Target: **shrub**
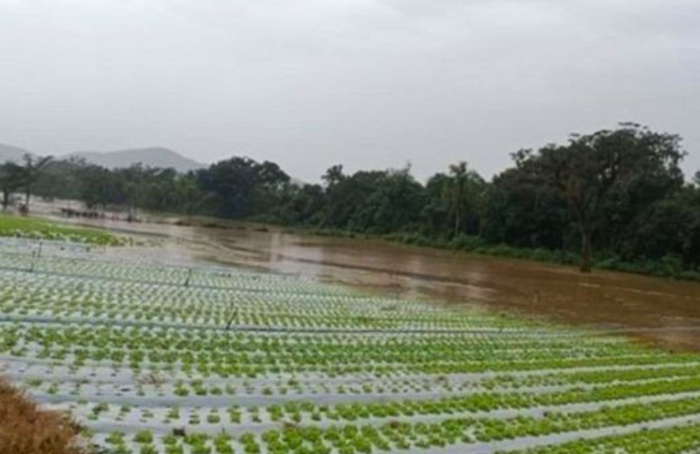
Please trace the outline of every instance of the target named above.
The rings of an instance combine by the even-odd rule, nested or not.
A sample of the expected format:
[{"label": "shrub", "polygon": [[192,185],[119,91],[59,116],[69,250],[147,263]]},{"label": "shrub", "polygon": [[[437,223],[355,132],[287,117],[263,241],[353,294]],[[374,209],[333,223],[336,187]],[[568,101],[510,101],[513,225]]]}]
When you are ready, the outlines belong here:
[{"label": "shrub", "polygon": [[0,429],[0,452],[16,454],[86,454],[83,448],[78,445],[78,438],[80,427],[65,415],[61,413],[41,410],[20,391],[0,378],[0,421],[3,425]]}]

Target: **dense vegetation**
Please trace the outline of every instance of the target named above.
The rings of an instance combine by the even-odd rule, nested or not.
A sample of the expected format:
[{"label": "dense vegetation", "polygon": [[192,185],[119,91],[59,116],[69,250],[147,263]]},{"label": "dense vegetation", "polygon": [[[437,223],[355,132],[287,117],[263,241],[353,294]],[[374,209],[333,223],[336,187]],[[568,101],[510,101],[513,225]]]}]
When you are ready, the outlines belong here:
[{"label": "dense vegetation", "polygon": [[[424,184],[415,179],[408,168],[396,170],[368,170],[346,175],[341,165],[330,167],[323,177],[323,184],[301,184],[293,181],[277,164],[235,157],[183,176],[173,170],[136,167],[111,170],[77,161],[49,161],[33,182],[32,193],[46,197],[80,199],[93,208],[117,207],[261,221],[303,227],[331,234],[373,234],[408,243],[567,263],[580,263],[583,271],[595,267],[700,279],[700,171],[690,183],[678,167],[685,154],[678,136],[652,131],[634,124],[622,124],[618,129],[574,136],[564,145],[548,145],[538,150],[522,150],[513,154],[514,165],[487,181],[463,161],[449,167],[448,171],[434,175]],[[0,186],[15,181],[14,191],[24,186],[11,178],[13,164],[5,164],[0,172]]]}]

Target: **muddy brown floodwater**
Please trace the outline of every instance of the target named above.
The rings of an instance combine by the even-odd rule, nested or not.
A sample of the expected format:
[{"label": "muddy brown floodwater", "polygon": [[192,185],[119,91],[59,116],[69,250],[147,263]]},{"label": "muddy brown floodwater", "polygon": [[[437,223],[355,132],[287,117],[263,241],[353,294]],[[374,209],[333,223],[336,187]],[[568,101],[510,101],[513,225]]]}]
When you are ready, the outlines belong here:
[{"label": "muddy brown floodwater", "polygon": [[168,248],[186,247],[196,258],[228,264],[248,266],[279,272],[312,276],[379,292],[404,296],[436,298],[450,305],[474,304],[500,310],[521,312],[563,322],[609,328],[660,344],[673,350],[688,349],[700,350],[700,284],[619,273],[597,271],[585,276],[573,268],[516,260],[406,246],[375,240],[346,239],[301,235],[280,230],[261,231],[250,227],[220,229],[151,224],[134,224],[102,221],[103,227],[159,234],[167,238]]}]

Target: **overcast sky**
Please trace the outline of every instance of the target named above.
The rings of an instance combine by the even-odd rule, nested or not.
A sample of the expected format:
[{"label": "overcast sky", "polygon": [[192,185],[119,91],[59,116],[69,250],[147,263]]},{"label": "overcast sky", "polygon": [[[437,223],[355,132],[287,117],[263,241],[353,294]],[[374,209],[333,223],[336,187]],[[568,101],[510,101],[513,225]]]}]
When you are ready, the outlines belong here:
[{"label": "overcast sky", "polygon": [[488,178],[510,164],[509,152],[565,140],[570,132],[589,132],[629,120],[683,136],[689,154],[684,166],[687,174],[700,169],[700,0],[90,0],[0,0],[0,142],[55,155],[77,150],[107,150],[158,145],[169,147],[200,161],[210,162],[236,155],[276,161],[293,176],[315,182],[328,166],[342,162],[347,169],[401,167],[410,162],[421,179],[462,159]]}]

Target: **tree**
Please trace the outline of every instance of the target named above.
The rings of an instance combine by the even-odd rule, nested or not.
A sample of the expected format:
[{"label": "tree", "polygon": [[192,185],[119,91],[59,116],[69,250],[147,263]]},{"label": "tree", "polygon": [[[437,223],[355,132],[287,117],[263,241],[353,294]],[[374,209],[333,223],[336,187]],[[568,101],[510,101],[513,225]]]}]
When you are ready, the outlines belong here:
[{"label": "tree", "polygon": [[533,154],[530,150],[521,150],[514,155],[517,167],[528,170],[539,177],[541,182],[555,188],[568,204],[579,233],[581,242],[581,272],[590,272],[592,263],[593,237],[601,220],[599,215],[610,194],[619,191],[626,192],[638,182],[649,179],[662,178],[682,185],[683,177],[678,165],[685,154],[680,147],[680,138],[675,135],[656,133],[635,124],[622,124],[619,129],[612,131],[604,130],[588,135],[574,135],[567,146],[550,145]]},{"label": "tree", "polygon": [[337,184],[342,181],[345,177],[343,170],[343,165],[335,165],[330,167],[322,177],[327,187],[331,187]]},{"label": "tree", "polygon": [[85,165],[78,170],[79,192],[79,199],[85,204],[88,209],[92,209],[101,205],[104,209],[107,205],[117,205],[123,203],[122,197],[119,189],[118,178],[115,171],[111,171],[98,165]]},{"label": "tree", "polygon": [[267,161],[260,163],[248,158],[236,157],[214,164],[207,169],[197,171],[197,185],[206,194],[207,204],[213,213],[226,218],[240,219],[265,213],[276,201],[290,179],[288,175],[280,169],[278,165]]},{"label": "tree", "polygon": [[195,212],[203,197],[202,192],[198,186],[195,174],[192,172],[176,178],[176,184],[177,210],[178,210],[188,215],[193,215]]},{"label": "tree", "polygon": [[82,159],[71,157],[66,159],[52,161],[46,165],[40,176],[32,186],[32,195],[42,197],[46,199],[51,199],[76,200],[80,198],[80,192],[81,182],[79,177],[80,171],[86,164]]},{"label": "tree", "polygon": [[292,224],[310,226],[316,226],[321,223],[325,199],[325,195],[323,187],[317,184],[313,185],[309,184],[300,185],[296,184],[290,184],[284,192],[282,201],[270,213],[279,221],[285,224]]},{"label": "tree", "polygon": [[684,267],[691,269],[700,263],[700,191],[691,185],[687,185],[683,189],[648,206],[633,222],[630,228],[634,233],[624,245],[623,254],[623,260],[630,261],[639,258],[668,264],[675,263],[678,268]]},{"label": "tree", "polygon": [[24,171],[23,167],[11,161],[8,161],[1,165],[0,166],[0,189],[2,192],[2,206],[3,210],[7,209],[10,203],[10,198],[12,194],[22,187],[24,180]]},{"label": "tree", "polygon": [[53,156],[35,157],[29,154],[25,154],[24,157],[23,184],[25,192],[25,205],[28,212],[29,208],[32,186],[38,179],[49,163],[53,160]]},{"label": "tree", "polygon": [[382,173],[376,181],[371,195],[365,199],[361,205],[364,222],[357,225],[363,232],[376,233],[405,232],[415,230],[420,219],[421,210],[425,203],[424,198],[424,188],[413,177],[410,173],[410,166],[399,170],[389,170]]},{"label": "tree", "polygon": [[551,250],[562,250],[571,247],[571,216],[566,202],[556,189],[542,182],[540,176],[532,171],[531,166],[526,168],[518,167],[510,168],[495,176],[485,192],[483,198],[481,214],[480,234],[485,241],[494,244],[506,244],[521,248],[543,248]]},{"label": "tree", "polygon": [[431,236],[441,236],[446,232],[452,231],[452,226],[449,225],[448,204],[445,195],[445,188],[447,187],[450,177],[443,173],[438,173],[429,178],[424,188],[425,198],[425,205],[421,208],[422,228],[422,232]]},{"label": "tree", "polygon": [[475,172],[469,169],[466,162],[463,161],[449,166],[449,178],[446,182],[444,196],[447,202],[448,212],[453,222],[453,232],[454,236],[458,235],[462,229],[465,217],[470,210],[475,210],[480,189],[484,184],[483,179]]}]

